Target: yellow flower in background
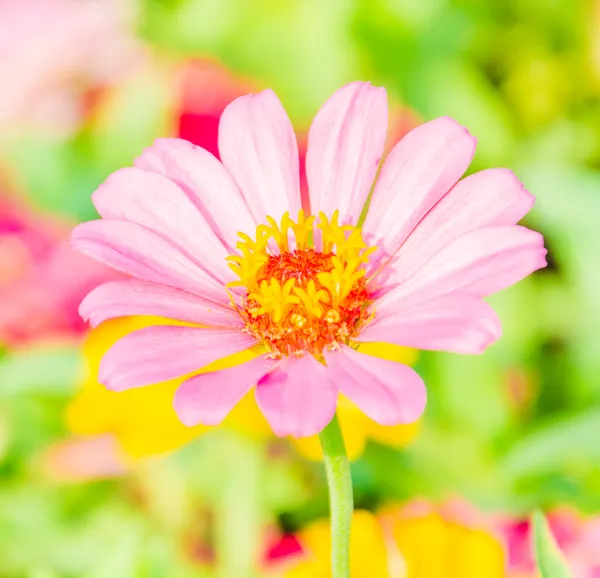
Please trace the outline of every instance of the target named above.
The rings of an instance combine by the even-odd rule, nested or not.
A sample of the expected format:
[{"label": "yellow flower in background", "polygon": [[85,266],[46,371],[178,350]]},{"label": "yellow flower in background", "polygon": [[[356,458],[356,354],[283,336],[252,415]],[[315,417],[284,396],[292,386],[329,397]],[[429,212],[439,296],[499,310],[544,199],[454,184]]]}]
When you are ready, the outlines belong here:
[{"label": "yellow flower in background", "polygon": [[[147,326],[161,324],[173,324],[171,320],[148,317],[128,317],[108,321],[90,332],[83,348],[83,352],[86,365],[86,374],[82,389],[67,408],[67,424],[74,433],[84,435],[113,434],[128,457],[137,458],[175,450],[213,428],[203,426],[188,427],[182,424],[174,411],[172,403],[174,392],[189,375],[148,387],[133,389],[123,392],[112,392],[97,382],[97,378],[100,361],[105,352],[119,339],[129,333]],[[244,432],[262,436],[269,433],[270,429],[255,404],[252,396],[247,396],[228,418],[228,422]],[[244,351],[206,366],[201,372],[214,371],[249,360],[255,355],[252,351]]]},{"label": "yellow flower in background", "polygon": [[[350,550],[351,568],[351,578],[504,578],[506,561],[504,551],[500,542],[483,528],[456,522],[430,508],[411,513],[395,510],[391,513],[378,517],[366,511],[355,511],[353,518]],[[330,574],[330,538],[328,521],[322,520],[307,526],[299,535],[303,550],[303,558],[285,573],[285,578],[328,578]]]},{"label": "yellow flower in background", "polygon": [[504,549],[501,543],[484,528],[474,526],[453,520],[430,508],[422,512],[405,516],[401,514],[392,524],[393,539],[400,552],[406,569],[404,574],[399,574],[404,578],[498,578],[504,578],[506,570],[506,562]]},{"label": "yellow flower in background", "polygon": [[[391,578],[388,569],[388,556],[383,528],[376,517],[369,512],[358,510],[353,513],[350,549],[351,578]],[[306,556],[285,574],[285,578],[330,578],[330,561],[331,539],[328,520],[319,520],[306,527],[300,534],[299,538]]]},{"label": "yellow flower in background", "polygon": [[[357,459],[363,452],[368,439],[396,448],[405,447],[413,441],[419,432],[420,428],[420,421],[409,424],[402,424],[395,426],[383,426],[368,418],[359,408],[346,398],[341,396],[338,401],[338,415],[348,455],[351,460]],[[362,353],[413,366],[419,354],[416,350],[386,343],[361,343],[358,349]],[[295,438],[291,441],[301,454],[310,459],[317,460],[322,460],[322,453],[318,435],[306,438]]]}]

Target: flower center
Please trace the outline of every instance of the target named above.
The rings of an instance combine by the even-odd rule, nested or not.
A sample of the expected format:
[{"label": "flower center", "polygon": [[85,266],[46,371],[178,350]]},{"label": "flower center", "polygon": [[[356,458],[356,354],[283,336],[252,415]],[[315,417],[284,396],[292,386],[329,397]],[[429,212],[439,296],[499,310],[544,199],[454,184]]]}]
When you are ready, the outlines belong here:
[{"label": "flower center", "polygon": [[254,239],[242,233],[237,246],[242,254],[228,257],[232,269],[240,279],[229,284],[246,288],[242,306],[237,308],[246,325],[246,330],[254,335],[267,346],[275,357],[308,353],[319,355],[325,347],[348,342],[370,316],[369,307],[372,301],[366,282],[364,266],[376,248],[367,248],[359,228],[347,225],[339,225],[337,210],[330,220],[323,214],[306,218],[301,210],[294,222],[286,212],[279,225],[272,217],[267,217],[268,225],[259,225]]}]

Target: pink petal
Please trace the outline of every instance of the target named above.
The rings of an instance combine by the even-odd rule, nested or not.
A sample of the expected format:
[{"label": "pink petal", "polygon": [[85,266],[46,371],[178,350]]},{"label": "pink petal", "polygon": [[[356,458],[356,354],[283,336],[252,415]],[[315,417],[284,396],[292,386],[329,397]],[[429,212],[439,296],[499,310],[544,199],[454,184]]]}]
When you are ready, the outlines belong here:
[{"label": "pink petal", "polygon": [[391,263],[397,263],[398,276],[394,276],[394,282],[401,283],[407,279],[419,268],[451,241],[473,230],[490,226],[515,225],[531,209],[535,198],[527,192],[512,172],[506,169],[488,169],[472,175],[460,181],[426,214],[394,256]]},{"label": "pink petal", "polygon": [[179,288],[224,304],[228,302],[227,294],[223,286],[170,243],[146,228],[131,222],[117,221],[103,219],[80,224],[73,231],[71,241],[75,249],[119,271],[140,279]]},{"label": "pink petal", "polygon": [[242,327],[241,318],[234,309],[193,294],[168,286],[135,279],[127,279],[104,283],[90,292],[81,303],[79,310],[81,317],[95,327],[108,319],[134,315],[148,315],[164,317],[210,327]]},{"label": "pink petal", "polygon": [[219,359],[242,351],[256,344],[256,340],[237,329],[226,329],[220,330],[181,326],[153,326],[136,331],[124,337],[115,343],[102,358],[99,373],[99,381],[111,390],[120,391],[166,381],[197,370]]},{"label": "pink petal", "polygon": [[402,364],[363,354],[343,344],[340,351],[324,350],[324,356],[328,367],[341,392],[357,405],[366,415],[381,425],[393,425],[415,422],[422,414],[426,404],[426,390],[422,378],[411,368]]},{"label": "pink petal", "polygon": [[388,310],[404,300],[411,303],[424,301],[439,296],[455,292],[481,297],[489,295],[512,285],[546,264],[542,235],[521,226],[501,226],[499,227],[488,227],[470,232],[460,237],[441,250],[407,281],[392,288],[378,302],[379,310]]},{"label": "pink petal", "polygon": [[255,391],[256,399],[259,406],[276,435],[283,436],[303,437],[318,434],[331,420],[336,410],[337,388],[325,366],[317,361],[312,355],[307,354],[300,358],[288,357],[260,380]]},{"label": "pink petal", "polygon": [[286,211],[295,219],[300,208],[299,169],[298,146],[290,120],[276,95],[269,89],[258,94],[243,96],[233,101],[222,114],[219,127],[219,152],[223,163],[237,183],[257,223],[265,223],[265,216],[270,215],[278,221]]},{"label": "pink petal", "polygon": [[274,363],[262,356],[245,363],[219,371],[201,374],[191,378],[183,383],[176,392],[174,400],[174,408],[180,419],[187,426],[194,426],[201,423],[205,425],[217,425],[221,423],[233,408],[272,367]]},{"label": "pink petal", "polygon": [[469,166],[475,150],[476,141],[467,130],[448,117],[442,117],[422,125],[409,132],[393,149],[384,164],[376,184],[363,229],[368,243],[379,247],[380,259],[394,254],[400,247],[417,224],[429,210],[458,180]]},{"label": "pink petal", "polygon": [[342,87],[325,103],[315,118],[309,131],[306,166],[311,208],[311,213],[317,215],[321,212],[330,217],[336,209],[340,211],[340,222],[356,224],[371,188],[384,147],[388,121],[387,97],[385,89],[372,86],[364,82],[355,82]]},{"label": "pink petal", "polygon": [[[157,140],[134,162],[137,167],[162,174],[170,178],[182,188],[226,246],[233,252],[238,239],[238,232],[253,234],[258,223],[254,220],[244,199],[233,178],[221,163],[209,152],[182,139],[166,138]],[[260,222],[264,222],[264,215]]]},{"label": "pink petal", "polygon": [[398,309],[377,311],[375,319],[361,333],[357,340],[361,342],[385,342],[418,349],[446,351],[465,354],[477,354],[482,352],[501,336],[501,324],[494,310],[485,302],[480,299],[466,295],[452,294],[407,307],[399,303]]},{"label": "pink petal", "polygon": [[154,232],[177,247],[181,252],[212,276],[223,284],[233,280],[234,276],[225,259],[231,253],[224,246],[203,216],[181,188],[168,178],[157,173],[129,167],[116,171],[97,190],[93,196],[93,202],[100,215],[106,219],[126,221],[141,225]]}]

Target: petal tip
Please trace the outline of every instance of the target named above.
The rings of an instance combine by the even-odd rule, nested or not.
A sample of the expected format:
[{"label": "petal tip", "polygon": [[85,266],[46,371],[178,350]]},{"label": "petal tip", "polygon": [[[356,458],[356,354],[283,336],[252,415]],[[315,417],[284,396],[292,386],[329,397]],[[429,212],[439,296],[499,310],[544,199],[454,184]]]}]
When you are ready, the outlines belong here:
[{"label": "petal tip", "polygon": [[86,295],[79,305],[78,310],[79,315],[83,321],[89,323],[92,327],[96,327],[91,322],[90,318],[91,316],[90,312],[88,308],[88,301]]},{"label": "petal tip", "polygon": [[[201,424],[202,422],[194,412],[189,410],[188,404],[178,399],[177,391],[173,401],[173,407],[176,414],[180,422],[186,427],[191,428]],[[215,424],[209,424],[205,423],[202,425],[217,425]]]},{"label": "petal tip", "polygon": [[429,122],[434,123],[441,125],[447,125],[450,130],[458,133],[462,133],[462,135],[467,137],[467,138],[471,143],[474,152],[477,142],[477,137],[472,134],[469,129],[450,116],[441,116]]},{"label": "petal tip", "polygon": [[481,355],[485,353],[487,349],[496,343],[502,337],[502,326],[500,321],[498,318],[495,323],[489,325],[489,334],[483,336],[478,346],[470,348],[464,352],[464,354],[471,355]]},{"label": "petal tip", "polygon": [[98,382],[107,389],[111,391],[118,392],[122,391],[120,380],[116,376],[112,375],[105,369],[101,362],[100,368],[98,374]]},{"label": "petal tip", "polygon": [[80,223],[74,227],[71,233],[70,238],[70,245],[72,249],[79,250],[78,245],[81,240],[83,236],[83,228],[88,223]]},{"label": "petal tip", "polygon": [[532,208],[535,202],[536,198],[525,186],[515,173],[514,171],[508,168],[495,168],[486,170],[492,173],[499,178],[506,178],[514,188],[523,197],[527,212]]}]

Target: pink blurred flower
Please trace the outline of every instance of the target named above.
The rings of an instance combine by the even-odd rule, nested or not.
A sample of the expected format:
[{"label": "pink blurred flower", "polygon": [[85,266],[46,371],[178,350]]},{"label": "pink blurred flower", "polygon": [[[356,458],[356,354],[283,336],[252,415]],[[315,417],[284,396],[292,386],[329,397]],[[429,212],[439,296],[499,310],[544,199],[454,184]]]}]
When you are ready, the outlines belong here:
[{"label": "pink blurred flower", "polygon": [[57,443],[46,450],[42,457],[42,464],[44,472],[55,481],[59,482],[74,483],[99,479],[105,479],[120,476],[127,472],[130,466],[115,437],[110,435],[100,435],[83,438],[75,438]]},{"label": "pink blurred flower", "polygon": [[0,122],[0,126],[19,124],[41,125],[68,132],[79,124],[85,112],[87,101],[100,89],[122,78],[137,61],[140,51],[132,31],[133,18],[132,3],[128,0],[0,0]]},{"label": "pink blurred flower", "polygon": [[0,197],[0,344],[16,345],[33,340],[43,340],[78,335],[86,328],[77,313],[77,307],[83,296],[98,284],[117,277],[115,272],[73,251],[68,244],[68,235],[72,225],[45,217],[37,216],[23,205],[7,197]]},{"label": "pink blurred flower", "polygon": [[298,148],[291,123],[273,91],[238,98],[225,109],[219,124],[220,162],[205,150],[178,139],[160,139],[135,161],[135,167],[116,171],[95,193],[92,200],[103,219],[79,225],[71,238],[76,249],[133,277],[98,287],[82,302],[80,313],[95,326],[108,318],[142,314],[166,317],[186,323],[146,328],[124,337],[107,352],[100,366],[100,381],[117,392],[190,374],[215,361],[251,348],[257,357],[247,362],[189,378],[176,392],[174,404],[184,424],[218,425],[254,385],[258,404],[276,434],[300,437],[316,434],[332,419],[340,392],[372,419],[384,426],[415,421],[423,411],[426,396],[423,381],[409,366],[360,353],[356,348],[362,342],[387,342],[407,347],[477,354],[500,337],[500,321],[483,297],[509,286],[546,264],[542,236],[516,224],[532,207],[533,199],[509,170],[486,170],[458,182],[474,157],[475,139],[451,118],[439,118],[413,129],[395,146],[382,166],[363,227],[356,226],[370,192],[385,145],[388,117],[386,91],[358,81],[337,91],[318,113],[309,131],[306,169],[312,218],[301,212]]},{"label": "pink blurred flower", "polygon": [[[566,508],[562,508],[549,513],[547,517],[551,529],[573,573],[573,578],[600,578],[600,517],[585,519],[576,512]],[[506,540],[509,558],[509,575],[521,578],[533,578],[537,576],[533,554],[531,526],[528,519],[508,519],[499,524]]]}]

